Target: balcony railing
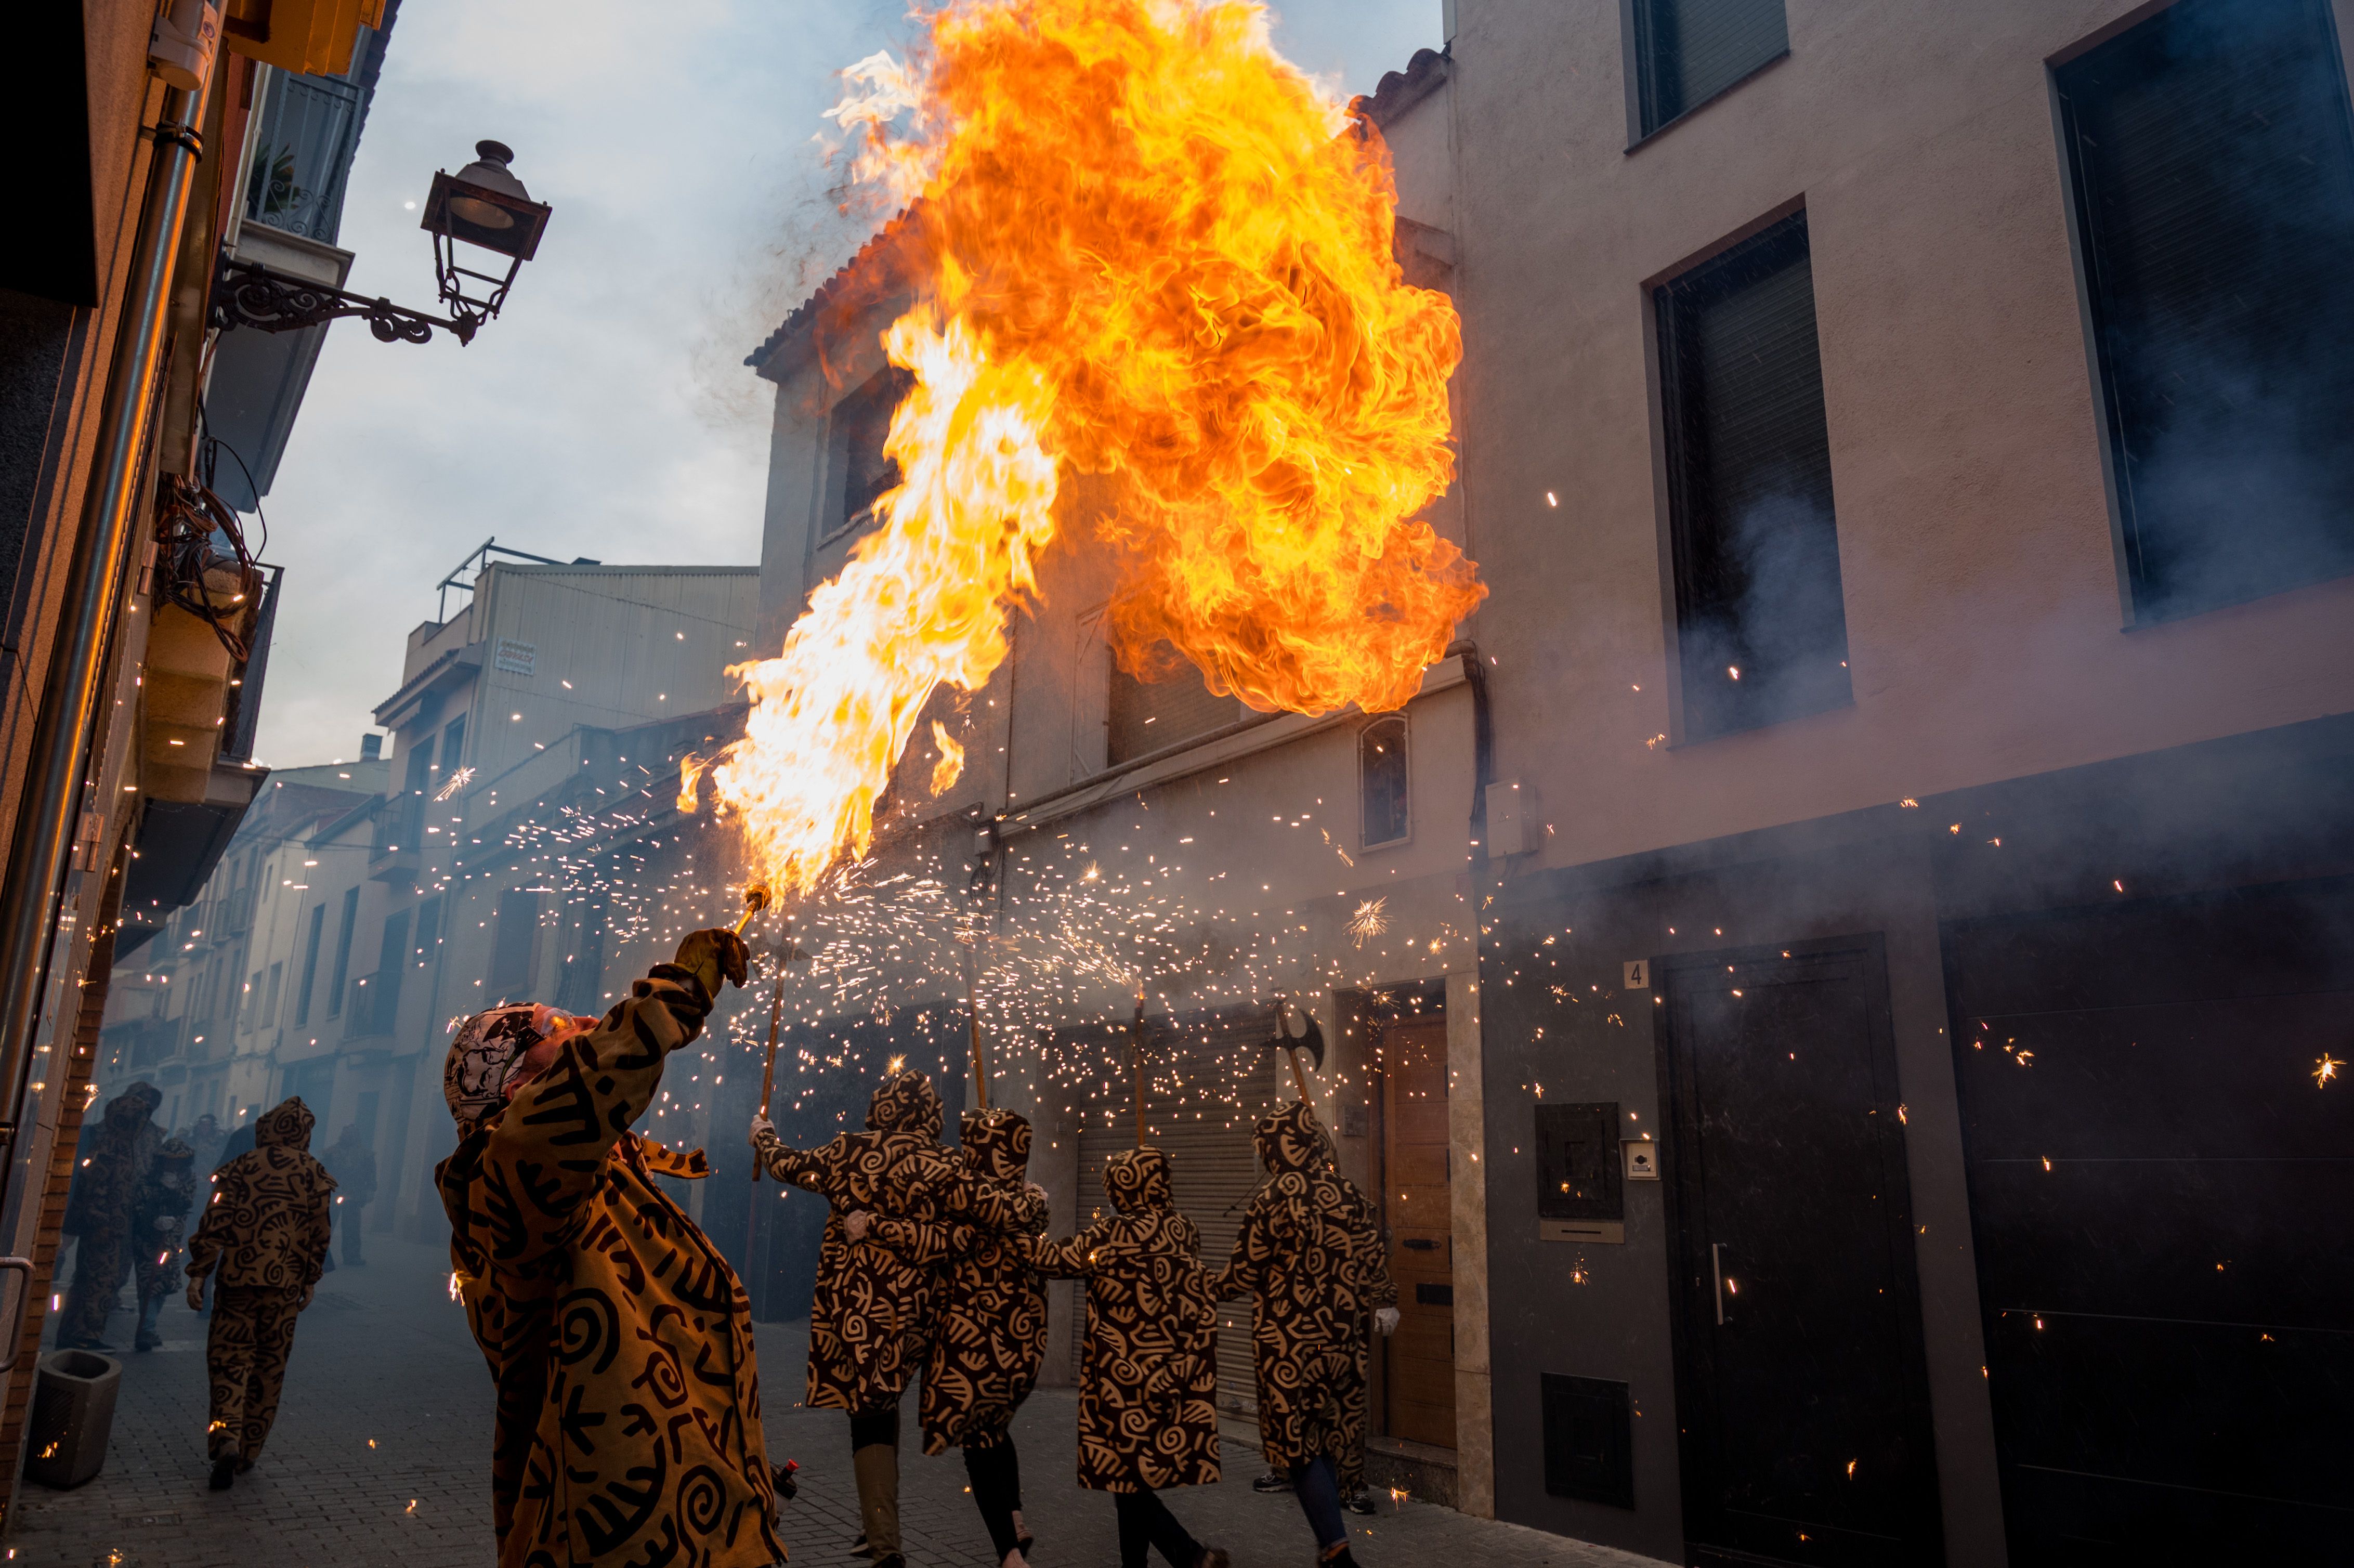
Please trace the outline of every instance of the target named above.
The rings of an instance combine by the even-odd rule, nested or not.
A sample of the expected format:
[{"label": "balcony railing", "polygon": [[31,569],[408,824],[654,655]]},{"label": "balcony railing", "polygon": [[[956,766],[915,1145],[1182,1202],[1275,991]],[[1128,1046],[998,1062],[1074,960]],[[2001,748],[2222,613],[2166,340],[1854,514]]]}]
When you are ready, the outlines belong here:
[{"label": "balcony railing", "polygon": [[336,240],[348,176],[358,137],[364,100],[360,85],[335,77],[281,75],[273,79],[262,118],[253,138],[246,219],[328,244]]}]

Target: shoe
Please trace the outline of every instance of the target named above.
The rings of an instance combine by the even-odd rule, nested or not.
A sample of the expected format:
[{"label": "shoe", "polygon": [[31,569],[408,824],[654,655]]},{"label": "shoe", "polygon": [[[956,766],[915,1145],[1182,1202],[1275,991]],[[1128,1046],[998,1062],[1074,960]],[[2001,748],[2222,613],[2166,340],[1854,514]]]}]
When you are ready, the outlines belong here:
[{"label": "shoe", "polygon": [[252,1458],[240,1458],[237,1465],[237,1473],[243,1474],[251,1471],[255,1467],[257,1461]]},{"label": "shoe", "polygon": [[153,1351],[164,1342],[159,1335],[143,1334],[134,1340],[134,1351],[140,1352]]},{"label": "shoe", "polygon": [[1320,1559],[1320,1568],[1357,1568],[1350,1547],[1344,1542],[1337,1552]]},{"label": "shoe", "polygon": [[1377,1503],[1374,1492],[1370,1489],[1363,1489],[1346,1499],[1345,1507],[1351,1511],[1362,1515],[1373,1515],[1377,1510]]},{"label": "shoe", "polygon": [[1277,1471],[1270,1470],[1253,1480],[1252,1487],[1255,1491],[1267,1494],[1287,1493],[1294,1490],[1293,1484],[1288,1476]]},{"label": "shoe", "polygon": [[1196,1568],[1230,1568],[1230,1556],[1225,1549],[1216,1547],[1205,1547],[1196,1563]]},{"label": "shoe", "polygon": [[875,1559],[875,1568],[906,1568],[906,1562],[902,1553],[893,1552]]},{"label": "shoe", "polygon": [[239,1463],[238,1457],[232,1454],[215,1460],[212,1466],[208,1481],[208,1490],[224,1491],[231,1489]]},{"label": "shoe", "polygon": [[867,1537],[863,1529],[850,1544],[848,1551],[854,1555],[866,1555],[869,1551]]}]

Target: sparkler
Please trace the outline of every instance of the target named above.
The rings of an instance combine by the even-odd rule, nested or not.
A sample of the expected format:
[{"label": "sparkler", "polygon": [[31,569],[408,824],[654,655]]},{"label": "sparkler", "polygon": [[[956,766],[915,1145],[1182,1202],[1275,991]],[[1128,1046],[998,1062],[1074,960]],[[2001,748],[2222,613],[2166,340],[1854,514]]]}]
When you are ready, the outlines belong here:
[{"label": "sparkler", "polygon": [[2318,1059],[2313,1075],[2318,1086],[2325,1087],[2329,1081],[2337,1075],[2338,1069],[2346,1064],[2326,1053]]},{"label": "sparkler", "polygon": [[1384,913],[1386,895],[1360,903],[1346,927],[1358,948],[1362,949],[1367,940],[1377,938],[1388,929],[1388,922]]}]

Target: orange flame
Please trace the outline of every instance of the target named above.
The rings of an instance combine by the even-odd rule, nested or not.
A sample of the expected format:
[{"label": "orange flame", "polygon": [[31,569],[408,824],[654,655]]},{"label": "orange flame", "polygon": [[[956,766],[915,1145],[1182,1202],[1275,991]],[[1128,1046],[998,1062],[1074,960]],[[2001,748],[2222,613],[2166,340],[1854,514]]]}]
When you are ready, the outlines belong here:
[{"label": "orange flame", "polygon": [[851,91],[831,114],[856,145],[853,174],[883,203],[910,203],[897,232],[921,297],[883,336],[887,359],[914,376],[884,443],[903,481],[875,503],[881,524],[811,600],[778,657],[735,667],[754,699],[745,735],[708,768],[719,809],[741,814],[754,853],[784,885],[811,887],[841,849],[865,852],[875,802],[938,686],[977,690],[1006,656],[1009,611],[1036,599],[1035,559],[1056,536],[1059,480],[1085,474],[1097,536],[1117,556],[1119,580],[1106,621],[1124,667],[1147,676],[1188,660],[1211,687],[1267,711],[1401,706],[1484,591],[1461,553],[1416,517],[1453,479],[1447,382],[1460,356],[1459,323],[1445,296],[1405,284],[1393,254],[1395,190],[1380,137],[1273,50],[1264,9],[1245,0],[949,0],[905,65],[880,54],[844,71]]}]

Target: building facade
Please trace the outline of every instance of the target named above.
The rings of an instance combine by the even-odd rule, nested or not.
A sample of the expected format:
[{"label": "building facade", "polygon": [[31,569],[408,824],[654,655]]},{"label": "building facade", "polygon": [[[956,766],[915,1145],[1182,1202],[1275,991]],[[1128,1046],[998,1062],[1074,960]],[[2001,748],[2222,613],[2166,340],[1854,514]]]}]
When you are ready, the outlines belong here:
[{"label": "building facade", "polygon": [[[1213,1253],[1249,1186],[1248,1118],[1290,1081],[1264,1042],[1287,1009],[1314,1016],[1331,1049],[1309,1083],[1352,1174],[1380,1195],[1408,1319],[1379,1357],[1375,1464],[1469,1510],[1678,1562],[2031,1563],[2248,1550],[2322,1556],[2347,1446],[2322,1416],[2351,1389],[2343,1253],[2301,1218],[2345,1178],[2353,820],[2342,786],[2354,700],[2354,485],[2336,435],[2354,408],[2329,327],[2354,308],[2338,243],[2354,223],[2344,5],[1982,5],[1927,12],[1768,0],[1585,7],[1465,0],[1445,53],[1420,55],[1366,103],[1395,160],[1404,273],[1450,293],[1464,318],[1458,485],[1431,515],[1479,564],[1491,594],[1400,715],[1253,715],[1183,680],[1144,683],[1114,668],[1092,623],[1109,585],[1086,549],[1056,553],[987,691],[937,707],[969,764],[937,801],[922,742],[905,759],[868,883],[904,872],[987,887],[993,1097],[1033,1113],[1059,1227],[1085,1220],[1100,1156],[1141,1134],[1165,1145]],[[761,592],[766,648],[869,524],[894,385],[873,338],[907,291],[888,230],[752,356],[779,390]],[[960,1003],[954,966],[912,964],[874,1017]],[[998,1004],[1051,943],[1130,953]]]}]

